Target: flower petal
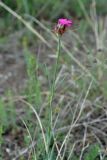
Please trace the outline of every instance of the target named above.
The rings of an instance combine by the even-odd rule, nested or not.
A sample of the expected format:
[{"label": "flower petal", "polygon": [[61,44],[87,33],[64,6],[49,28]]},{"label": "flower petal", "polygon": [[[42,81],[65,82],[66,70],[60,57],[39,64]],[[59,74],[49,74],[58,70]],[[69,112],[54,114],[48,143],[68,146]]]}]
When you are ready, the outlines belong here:
[{"label": "flower petal", "polygon": [[62,18],[58,20],[58,24],[63,26],[64,24],[66,27],[70,27],[72,24],[73,23],[72,20],[67,19],[63,18]]}]

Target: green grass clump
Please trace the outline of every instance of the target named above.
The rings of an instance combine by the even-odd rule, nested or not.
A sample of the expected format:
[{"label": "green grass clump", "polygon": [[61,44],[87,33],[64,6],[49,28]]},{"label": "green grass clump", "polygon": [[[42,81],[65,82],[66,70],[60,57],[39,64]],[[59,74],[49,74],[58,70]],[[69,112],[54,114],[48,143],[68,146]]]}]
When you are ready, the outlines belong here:
[{"label": "green grass clump", "polygon": [[27,70],[28,80],[28,92],[27,94],[29,98],[29,102],[33,103],[37,106],[39,106],[41,103],[41,99],[42,99],[41,95],[40,84],[38,78],[38,62],[36,58],[36,54],[35,56],[29,51],[27,47],[27,43],[26,38],[24,38],[23,45],[24,45],[25,61]]},{"label": "green grass clump", "polygon": [[99,158],[96,158],[100,155],[99,154],[100,149],[98,145],[95,145],[91,146],[87,154],[86,153],[84,159],[87,160],[94,160]]}]

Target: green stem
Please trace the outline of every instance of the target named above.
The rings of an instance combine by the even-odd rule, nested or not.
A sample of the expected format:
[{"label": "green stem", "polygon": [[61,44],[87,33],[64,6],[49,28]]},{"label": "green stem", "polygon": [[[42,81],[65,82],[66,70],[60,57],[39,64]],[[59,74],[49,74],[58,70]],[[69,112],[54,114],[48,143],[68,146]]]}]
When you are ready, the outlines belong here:
[{"label": "green stem", "polygon": [[[58,66],[60,54],[60,36],[58,36],[58,45],[56,55],[56,59],[54,71],[53,76],[53,80],[50,93],[49,102],[49,124],[48,128],[49,126],[48,130],[49,128],[48,133],[48,137],[50,137],[50,144],[52,142],[53,138],[52,123],[52,104],[55,92],[55,83],[57,75]],[[49,148],[48,149],[49,151]]]},{"label": "green stem", "polygon": [[52,126],[52,102],[54,97],[55,87],[55,83],[57,75],[58,63],[59,63],[60,51],[60,42],[61,44],[60,40],[60,36],[58,36],[58,44],[56,56],[57,56],[56,59],[55,67],[54,72],[53,82],[51,90],[51,95],[50,96],[49,103],[51,114],[51,119],[50,117],[51,121],[51,128]]}]

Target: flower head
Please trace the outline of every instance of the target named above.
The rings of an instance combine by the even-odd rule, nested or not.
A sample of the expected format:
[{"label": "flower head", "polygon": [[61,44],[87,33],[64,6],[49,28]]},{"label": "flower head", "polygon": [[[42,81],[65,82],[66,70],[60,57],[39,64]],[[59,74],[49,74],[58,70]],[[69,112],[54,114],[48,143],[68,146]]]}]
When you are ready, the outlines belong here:
[{"label": "flower head", "polygon": [[72,26],[73,22],[74,21],[64,18],[60,18],[62,19],[59,19],[57,24],[54,29],[54,32],[58,34],[58,35],[62,35],[67,29],[68,28]]},{"label": "flower head", "polygon": [[62,18],[58,20],[58,24],[62,26],[68,27],[72,26],[72,22],[73,24],[72,20],[69,20],[67,19]]}]

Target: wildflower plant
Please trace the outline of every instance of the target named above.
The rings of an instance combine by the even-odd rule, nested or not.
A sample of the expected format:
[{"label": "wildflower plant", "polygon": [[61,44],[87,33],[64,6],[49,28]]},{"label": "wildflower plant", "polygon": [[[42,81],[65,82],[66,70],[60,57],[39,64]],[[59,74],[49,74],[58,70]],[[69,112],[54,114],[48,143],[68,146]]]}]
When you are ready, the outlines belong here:
[{"label": "wildflower plant", "polygon": [[48,135],[50,138],[50,142],[53,141],[53,136],[54,138],[52,130],[52,102],[54,97],[55,89],[55,84],[57,75],[57,71],[59,62],[60,54],[61,42],[61,38],[63,34],[67,31],[67,28],[68,30],[70,26],[71,27],[73,23],[73,21],[65,18],[62,18],[58,20],[57,24],[54,29],[54,32],[58,38],[58,44],[56,54],[56,59],[54,71],[53,76],[53,82],[51,87],[51,91],[49,99],[49,103],[50,111],[49,116],[50,116],[49,121],[50,123],[51,121]]},{"label": "wildflower plant", "polygon": [[61,37],[67,30],[67,28],[68,30],[70,26],[71,27],[73,23],[73,21],[65,18],[62,18],[58,20],[57,24],[54,29],[54,33],[57,35],[58,39],[58,43],[56,55],[56,59],[54,72],[53,83],[51,89],[50,103],[51,115],[51,126],[52,124],[52,111],[51,106],[52,108],[52,102],[54,95],[55,87],[55,83],[57,74],[57,70],[60,56],[61,41]]}]

